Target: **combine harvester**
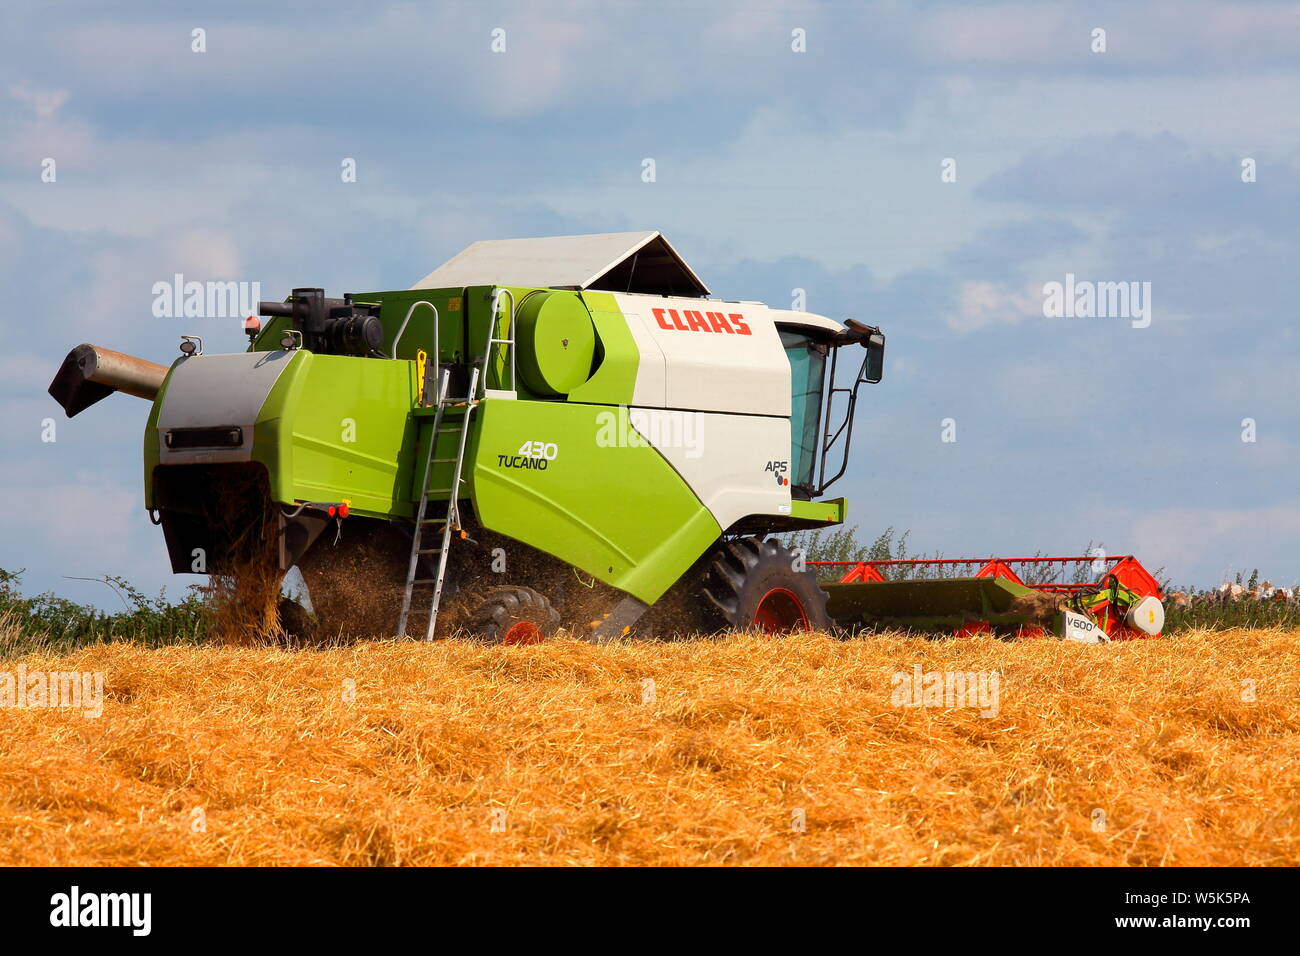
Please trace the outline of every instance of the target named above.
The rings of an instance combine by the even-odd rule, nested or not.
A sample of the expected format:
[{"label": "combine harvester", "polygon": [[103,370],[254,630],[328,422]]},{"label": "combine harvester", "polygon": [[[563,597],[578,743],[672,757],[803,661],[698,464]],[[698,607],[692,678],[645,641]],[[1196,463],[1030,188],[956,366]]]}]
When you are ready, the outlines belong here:
[{"label": "combine harvester", "polygon": [[[300,567],[322,629],[429,638],[456,633],[509,644],[541,641],[562,625],[601,641],[630,633],[664,634],[754,628],[772,632],[885,625],[963,633],[1044,634],[1083,640],[1160,634],[1160,588],[1133,558],[1124,558],[1089,586],[1025,586],[1005,562],[988,561],[973,577],[886,581],[890,562],[863,562],[827,588],[776,535],[844,522],[846,501],[822,496],[846,470],[859,388],[881,380],[885,338],[877,327],[743,301],[717,300],[659,232],[476,242],[409,289],[327,298],[320,288],[297,288],[284,302],[264,302],[246,324],[248,351],[206,355],[198,338],[184,336],[170,368],[86,344],[71,351],[49,390],[71,417],[117,390],[152,401],[144,436],[144,505],[164,533],[173,571],[223,573],[266,552],[280,571]],[[853,381],[839,381],[844,350]]]}]

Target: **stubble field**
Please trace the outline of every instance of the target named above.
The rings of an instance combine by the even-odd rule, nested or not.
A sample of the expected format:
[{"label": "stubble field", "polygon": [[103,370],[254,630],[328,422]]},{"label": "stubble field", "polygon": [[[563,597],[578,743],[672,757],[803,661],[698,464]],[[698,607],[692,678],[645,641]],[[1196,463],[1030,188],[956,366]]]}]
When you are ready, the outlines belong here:
[{"label": "stubble field", "polygon": [[[1188,631],[1162,640],[1094,647],[1053,641],[927,640],[889,635],[843,641],[822,635],[592,645],[564,638],[533,647],[374,642],[310,651],[106,644],[70,653],[31,653],[0,665],[4,670],[100,672],[105,682],[102,716],[45,707],[0,709],[0,864],[147,865],[879,864],[888,865],[1296,865],[1300,850],[1300,630]],[[905,707],[898,697],[920,665],[922,675],[962,673],[981,679],[985,695]]]}]

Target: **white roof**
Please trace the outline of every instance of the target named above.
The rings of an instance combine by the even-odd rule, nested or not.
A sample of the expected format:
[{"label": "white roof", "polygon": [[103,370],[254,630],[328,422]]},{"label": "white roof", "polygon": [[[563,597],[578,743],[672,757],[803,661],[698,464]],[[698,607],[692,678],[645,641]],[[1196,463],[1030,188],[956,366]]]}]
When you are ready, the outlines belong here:
[{"label": "white roof", "polygon": [[479,285],[506,285],[571,288],[704,297],[710,292],[658,231],[620,233],[481,241],[475,242],[413,285],[412,289],[458,288]]}]

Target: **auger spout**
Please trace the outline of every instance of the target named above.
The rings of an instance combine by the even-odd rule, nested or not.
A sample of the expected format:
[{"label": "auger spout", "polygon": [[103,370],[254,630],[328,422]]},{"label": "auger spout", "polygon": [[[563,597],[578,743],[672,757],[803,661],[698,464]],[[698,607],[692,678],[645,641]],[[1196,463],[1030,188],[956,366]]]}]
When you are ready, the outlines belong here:
[{"label": "auger spout", "polygon": [[155,399],[168,371],[168,367],[123,353],[88,344],[82,344],[69,351],[47,392],[64,408],[68,417],[72,417],[116,391],[151,401]]}]

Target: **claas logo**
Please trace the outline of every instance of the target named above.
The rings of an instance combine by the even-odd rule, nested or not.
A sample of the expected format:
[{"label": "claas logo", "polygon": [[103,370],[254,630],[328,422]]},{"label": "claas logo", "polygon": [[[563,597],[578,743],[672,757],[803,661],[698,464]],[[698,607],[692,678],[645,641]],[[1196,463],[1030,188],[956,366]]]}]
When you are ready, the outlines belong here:
[{"label": "claas logo", "polygon": [[772,473],[777,484],[783,486],[788,485],[789,481],[786,475],[789,468],[789,461],[777,461],[773,460],[768,462],[765,467],[765,473]]},{"label": "claas logo", "polygon": [[660,328],[671,331],[694,331],[746,335],[752,335],[752,331],[744,320],[743,315],[735,313],[707,312],[692,310],[684,310],[680,313],[674,309],[654,308],[652,312]]}]

